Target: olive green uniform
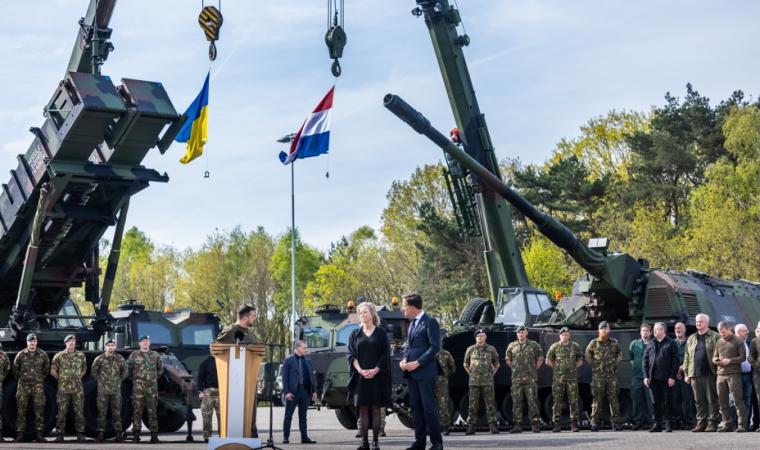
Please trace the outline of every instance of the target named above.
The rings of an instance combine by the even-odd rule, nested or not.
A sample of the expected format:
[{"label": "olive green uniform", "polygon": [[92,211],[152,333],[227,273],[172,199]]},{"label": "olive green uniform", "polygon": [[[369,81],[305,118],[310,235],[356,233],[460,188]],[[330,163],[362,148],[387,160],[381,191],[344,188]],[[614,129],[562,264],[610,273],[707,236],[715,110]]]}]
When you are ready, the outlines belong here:
[{"label": "olive green uniform", "polygon": [[449,408],[449,385],[448,381],[455,371],[455,363],[451,353],[444,349],[440,349],[437,355],[437,361],[440,369],[436,381],[436,395],[439,412],[440,425],[445,428],[449,426],[451,422],[451,412]]},{"label": "olive green uniform", "polygon": [[244,336],[240,343],[243,344],[252,344],[257,343],[253,329],[248,327],[244,327],[236,323],[224,328],[219,334],[217,338],[217,342],[222,343],[233,344],[237,343],[235,337],[236,333],[242,333]]},{"label": "olive green uniform", "polygon": [[577,363],[583,360],[583,355],[579,346],[575,341],[571,341],[566,344],[559,342],[552,344],[547,353],[547,359],[551,360],[553,365],[553,381],[552,385],[553,407],[553,414],[552,419],[555,424],[559,423],[561,416],[563,396],[567,395],[571,421],[578,422],[579,418],[578,405]]},{"label": "olive green uniform", "polygon": [[47,354],[42,350],[38,348],[32,352],[27,349],[20,351],[16,356],[13,366],[13,376],[19,380],[16,393],[17,409],[16,429],[17,433],[23,433],[26,427],[26,413],[29,400],[32,399],[35,418],[35,430],[40,433],[44,433],[44,411],[46,400],[44,389],[44,379],[49,374],[50,360]]},{"label": "olive green uniform", "polygon": [[476,424],[478,416],[478,408],[479,400],[482,394],[486,408],[487,420],[489,424],[496,424],[496,415],[494,385],[493,377],[494,375],[494,367],[499,365],[498,357],[498,353],[494,347],[488,344],[481,346],[474,344],[467,349],[464,358],[464,368],[469,374],[469,395],[468,424]]},{"label": "olive green uniform", "polygon": [[[724,427],[731,427],[732,417],[729,402],[729,393],[733,394],[737,417],[737,423],[739,427],[747,428],[747,412],[742,397],[741,363],[747,359],[745,346],[738,337],[731,335],[730,339],[721,338],[716,342],[713,359],[717,369],[717,376],[716,380],[720,411]],[[721,359],[729,359],[730,363],[724,366],[718,364]]]},{"label": "olive green uniform", "polygon": [[158,397],[157,380],[163,373],[163,366],[160,355],[156,352],[151,350],[145,352],[138,350],[131,353],[127,361],[128,366],[133,385],[132,395],[133,419],[132,431],[138,434],[141,430],[143,408],[147,408],[148,419],[148,423],[151,433],[158,433],[157,408],[157,401]]},{"label": "olive green uniform", "polygon": [[129,376],[129,371],[127,363],[123,356],[115,352],[109,355],[106,351],[94,359],[91,369],[91,376],[97,381],[97,406],[98,410],[97,429],[98,432],[105,432],[106,418],[109,407],[111,408],[112,419],[114,431],[118,433],[123,431],[121,412],[122,404],[121,386],[123,381]]},{"label": "olive green uniform", "polygon": [[75,427],[77,434],[84,434],[84,395],[82,377],[86,374],[87,368],[85,355],[77,350],[70,352],[64,350],[54,355],[51,365],[51,372],[57,375],[58,387],[56,398],[58,409],[57,423],[56,427],[59,434],[64,432],[69,406],[74,409]]},{"label": "olive green uniform", "polygon": [[617,375],[621,351],[620,345],[616,339],[610,337],[604,341],[596,337],[589,344],[586,350],[586,359],[592,366],[592,377],[591,388],[593,399],[591,420],[593,425],[599,426],[601,417],[601,408],[604,397],[606,396],[610,407],[611,422],[618,425],[620,419],[619,408],[619,383]]},{"label": "olive green uniform", "polygon": [[[2,386],[5,379],[11,368],[11,364],[8,357],[5,352],[0,350],[0,410],[2,410],[3,406],[2,402],[3,396]],[[2,420],[0,417],[0,436],[2,436]]]},{"label": "olive green uniform", "polygon": [[538,403],[537,372],[537,363],[539,359],[544,357],[543,351],[537,342],[527,339],[523,345],[518,340],[510,343],[506,351],[506,361],[510,364],[512,371],[512,378],[511,393],[513,405],[513,419],[515,424],[521,424],[523,416],[523,399],[527,400],[530,421],[534,425],[540,425],[540,416]]}]

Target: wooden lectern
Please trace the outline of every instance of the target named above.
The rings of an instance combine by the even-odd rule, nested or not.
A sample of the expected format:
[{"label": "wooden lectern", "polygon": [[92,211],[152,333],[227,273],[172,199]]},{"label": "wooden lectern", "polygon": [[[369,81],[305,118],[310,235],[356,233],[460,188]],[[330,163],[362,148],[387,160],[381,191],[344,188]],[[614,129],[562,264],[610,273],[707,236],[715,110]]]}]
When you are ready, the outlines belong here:
[{"label": "wooden lectern", "polygon": [[232,448],[231,444],[241,444],[250,448],[259,448],[261,444],[260,439],[252,439],[252,427],[255,417],[257,380],[266,346],[261,344],[233,344],[211,343],[211,354],[215,357],[219,384],[220,412],[219,434],[220,438],[209,440],[209,448]]}]

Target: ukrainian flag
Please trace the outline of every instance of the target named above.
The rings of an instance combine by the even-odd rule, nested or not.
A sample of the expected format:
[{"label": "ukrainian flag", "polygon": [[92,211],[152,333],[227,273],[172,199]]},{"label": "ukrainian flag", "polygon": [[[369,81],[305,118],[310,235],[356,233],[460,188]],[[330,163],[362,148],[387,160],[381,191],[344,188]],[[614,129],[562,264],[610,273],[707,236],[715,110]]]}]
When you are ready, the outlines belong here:
[{"label": "ukrainian flag", "polygon": [[178,161],[184,165],[203,154],[203,146],[207,143],[208,117],[209,72],[206,77],[203,87],[199,94],[185,112],[188,118],[183,127],[175,138],[176,142],[187,142],[187,149],[185,155]]}]

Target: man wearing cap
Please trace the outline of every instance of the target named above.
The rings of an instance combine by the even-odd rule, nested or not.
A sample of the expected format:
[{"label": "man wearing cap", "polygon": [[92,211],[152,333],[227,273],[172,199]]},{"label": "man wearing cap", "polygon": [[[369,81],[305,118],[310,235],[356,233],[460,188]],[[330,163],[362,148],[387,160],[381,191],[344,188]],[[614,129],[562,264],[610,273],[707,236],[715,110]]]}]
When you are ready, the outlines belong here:
[{"label": "man wearing cap", "polygon": [[583,364],[583,355],[579,345],[572,340],[570,330],[566,327],[562,327],[559,333],[560,341],[551,345],[547,353],[546,362],[548,366],[553,368],[552,394],[553,398],[553,432],[561,432],[561,425],[560,421],[562,409],[562,400],[566,393],[569,407],[571,423],[571,429],[574,433],[579,431],[578,423],[579,419],[578,402],[577,368]]},{"label": "man wearing cap", "polygon": [[163,366],[160,355],[156,352],[150,349],[150,339],[148,335],[140,336],[139,350],[132,352],[127,361],[133,387],[131,400],[133,408],[133,439],[135,443],[140,442],[140,435],[143,409],[146,408],[151,436],[150,443],[158,443],[157,399],[158,395],[157,380],[163,373]]},{"label": "man wearing cap", "polygon": [[475,426],[477,422],[479,401],[482,394],[486,406],[487,418],[491,433],[497,434],[494,383],[493,377],[500,367],[498,353],[494,347],[486,343],[486,334],[484,330],[480,329],[473,334],[477,343],[467,348],[464,359],[464,369],[469,375],[469,399],[467,435],[475,434]]},{"label": "man wearing cap", "polygon": [[[3,410],[3,406],[2,401],[3,397],[2,386],[5,379],[7,375],[10,370],[11,365],[8,357],[5,352],[0,349],[0,410]],[[2,428],[2,420],[0,420],[0,443],[5,442],[3,435]]]},{"label": "man wearing cap", "polygon": [[436,395],[439,411],[439,415],[442,431],[444,435],[449,435],[449,428],[451,421],[451,412],[449,408],[449,400],[450,400],[448,379],[455,373],[455,364],[452,354],[441,347],[436,357],[439,369],[436,381]]},{"label": "man wearing cap", "polygon": [[256,320],[256,307],[247,304],[240,307],[238,311],[238,322],[225,327],[220,333],[217,338],[217,342],[221,343],[234,344],[239,340],[241,344],[252,344],[257,342],[252,327]]},{"label": "man wearing cap", "polygon": [[49,374],[50,360],[47,354],[42,350],[37,348],[37,336],[32,333],[26,336],[27,348],[16,354],[13,366],[13,375],[18,381],[16,393],[17,409],[16,430],[17,434],[14,443],[23,441],[26,424],[26,415],[28,403],[31,397],[35,418],[35,426],[36,432],[35,441],[39,443],[48,442],[43,436],[44,430],[44,412],[46,401],[44,390],[44,379]]},{"label": "man wearing cap", "polygon": [[599,431],[602,402],[606,395],[610,407],[610,417],[614,431],[622,431],[620,420],[618,395],[619,391],[619,382],[617,376],[618,364],[622,359],[621,349],[617,340],[609,336],[610,330],[608,321],[601,321],[598,326],[598,337],[592,340],[586,348],[586,360],[592,365],[592,377],[591,388],[593,400],[592,406],[591,431]]},{"label": "man wearing cap", "polygon": [[91,375],[97,384],[97,406],[98,412],[96,441],[104,442],[106,416],[110,406],[112,416],[113,428],[116,434],[115,438],[116,442],[124,442],[121,413],[122,403],[121,388],[122,382],[130,375],[125,358],[115,351],[117,343],[110,337],[105,343],[105,352],[95,358],[91,368]]},{"label": "man wearing cap", "polygon": [[650,426],[653,419],[653,411],[652,398],[644,384],[643,367],[643,358],[645,349],[651,338],[652,332],[650,324],[643,322],[640,326],[640,339],[633,340],[629,346],[630,361],[632,366],[630,390],[629,389],[632,405],[632,430],[636,431],[644,427]]},{"label": "man wearing cap", "polygon": [[544,356],[543,351],[537,342],[528,339],[528,332],[526,326],[522,325],[517,328],[517,340],[509,344],[506,351],[505,360],[512,370],[512,377],[511,394],[513,402],[513,414],[514,424],[509,433],[518,433],[522,432],[523,404],[523,397],[527,402],[532,431],[538,434],[541,430],[540,416],[538,404],[537,373],[538,368],[543,364]]},{"label": "man wearing cap", "polygon": [[58,388],[56,398],[58,410],[57,423],[57,433],[55,442],[60,443],[64,442],[64,432],[69,405],[73,408],[78,442],[85,442],[84,431],[84,415],[83,411],[84,397],[82,379],[88,370],[85,355],[76,349],[76,337],[71,334],[64,337],[65,349],[54,355],[50,369],[50,374],[58,380]]}]

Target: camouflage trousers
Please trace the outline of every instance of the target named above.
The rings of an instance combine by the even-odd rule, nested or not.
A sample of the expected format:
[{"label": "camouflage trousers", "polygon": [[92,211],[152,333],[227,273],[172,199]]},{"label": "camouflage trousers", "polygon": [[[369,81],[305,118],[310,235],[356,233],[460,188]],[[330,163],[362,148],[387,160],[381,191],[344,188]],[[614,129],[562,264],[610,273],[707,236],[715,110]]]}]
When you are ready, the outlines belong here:
[{"label": "camouflage trousers", "polygon": [[438,377],[436,381],[436,396],[439,414],[439,420],[442,427],[445,428],[449,426],[451,422],[451,413],[449,407],[449,400],[450,398],[449,393],[448,378],[444,377]]},{"label": "camouflage trousers", "polygon": [[56,396],[56,400],[58,408],[57,422],[56,426],[58,433],[64,433],[69,407],[70,405],[74,409],[75,428],[77,433],[84,433],[84,415],[83,410],[84,396],[83,392],[71,393],[63,393],[59,390]]},{"label": "camouflage trousers", "polygon": [[511,388],[511,394],[513,405],[513,419],[515,424],[521,424],[523,416],[523,399],[527,400],[529,416],[531,423],[540,423],[540,415],[538,403],[538,394],[537,385],[535,380],[529,380],[527,381],[513,381]]},{"label": "camouflage trousers", "polygon": [[488,385],[469,385],[468,424],[476,424],[478,417],[478,409],[480,397],[482,395],[485,405],[487,422],[490,424],[496,423],[495,392],[493,383]]},{"label": "camouflage trousers", "polygon": [[122,404],[122,399],[121,392],[112,393],[102,392],[99,390],[96,398],[98,414],[97,425],[97,432],[105,432],[107,412],[108,412],[110,406],[112,417],[113,428],[115,432],[122,432],[123,430],[121,414]]},{"label": "camouflage trousers", "polygon": [[132,431],[136,433],[140,432],[142,428],[142,417],[143,409],[147,409],[148,419],[148,426],[151,433],[158,433],[157,408],[157,402],[158,396],[157,387],[147,388],[137,385],[134,386],[131,398],[133,409],[133,420]]},{"label": "camouflage trousers", "polygon": [[591,390],[593,399],[592,408],[591,420],[593,424],[599,425],[600,423],[603,400],[606,395],[610,408],[610,416],[612,423],[618,423],[620,419],[618,393],[619,395],[619,383],[616,375],[605,377],[593,375],[591,386]]},{"label": "camouflage trousers", "polygon": [[44,412],[46,401],[44,390],[44,385],[40,383],[31,384],[19,383],[16,391],[17,411],[16,429],[17,433],[23,432],[26,427],[26,415],[28,403],[31,397],[35,418],[35,429],[39,432],[44,432]]},{"label": "camouflage trousers", "polygon": [[220,409],[219,388],[208,388],[204,390],[204,397],[201,403],[201,411],[204,435],[210,435],[212,431],[212,417],[215,410],[218,421],[220,421]]},{"label": "camouflage trousers", "polygon": [[559,423],[561,417],[563,401],[563,397],[567,394],[567,401],[569,406],[570,420],[577,423],[579,419],[577,376],[573,372],[572,376],[556,378],[553,379],[552,389],[553,405],[553,410],[552,419],[555,424]]}]

